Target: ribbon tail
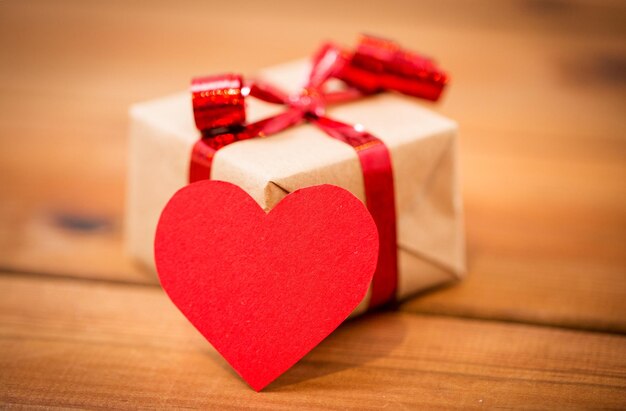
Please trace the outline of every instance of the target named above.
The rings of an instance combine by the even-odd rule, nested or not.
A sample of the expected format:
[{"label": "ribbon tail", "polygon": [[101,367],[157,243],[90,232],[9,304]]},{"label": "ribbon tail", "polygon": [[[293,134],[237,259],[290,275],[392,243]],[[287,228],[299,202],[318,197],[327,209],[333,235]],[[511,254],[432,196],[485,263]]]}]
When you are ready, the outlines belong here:
[{"label": "ribbon tail", "polygon": [[380,244],[378,263],[371,285],[371,298],[369,304],[370,309],[395,301],[398,282],[397,236],[395,198],[392,165],[389,150],[381,140],[371,134],[344,123],[339,122],[325,117],[320,117],[311,121],[330,136],[351,145],[356,151],[359,159],[363,174],[367,208],[370,212],[378,228]]},{"label": "ribbon tail", "polygon": [[346,63],[346,61],[339,47],[331,43],[326,43],[314,54],[312,61],[312,65],[307,85],[307,88],[318,88],[322,86],[324,82],[341,69]]},{"label": "ribbon tail", "polygon": [[291,109],[275,116],[252,123],[246,126],[246,131],[250,138],[257,136],[266,137],[275,134],[303,121],[304,117],[302,111]]},{"label": "ribbon tail", "polygon": [[288,95],[279,89],[267,83],[265,83],[257,80],[246,85],[249,89],[249,95],[261,100],[269,103],[280,104],[287,104],[289,99],[288,100]]},{"label": "ribbon tail", "polygon": [[345,89],[336,91],[328,92],[323,93],[324,100],[328,105],[353,101],[364,97],[366,94],[359,90],[355,88],[350,87]]},{"label": "ribbon tail", "polygon": [[200,138],[194,145],[192,149],[188,178],[190,183],[205,179],[210,179],[213,160],[216,152],[221,148],[232,143],[253,138],[259,136],[264,137],[277,133],[298,123],[303,121],[303,113],[297,110],[288,110],[283,113],[247,125],[241,129],[227,130],[224,133],[213,136],[208,136]]}]

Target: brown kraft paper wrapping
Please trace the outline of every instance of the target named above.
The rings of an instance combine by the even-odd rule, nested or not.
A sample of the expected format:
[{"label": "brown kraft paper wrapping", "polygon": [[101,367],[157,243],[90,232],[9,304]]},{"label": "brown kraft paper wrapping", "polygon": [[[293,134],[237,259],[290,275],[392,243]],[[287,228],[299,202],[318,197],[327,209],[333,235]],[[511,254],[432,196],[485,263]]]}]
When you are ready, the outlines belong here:
[{"label": "brown kraft paper wrapping", "polygon": [[[385,142],[391,154],[395,188],[398,240],[399,276],[397,298],[401,300],[419,291],[463,277],[465,270],[463,216],[458,172],[457,127],[455,122],[427,109],[419,99],[392,93],[384,93],[328,108],[329,116],[350,124],[361,124],[367,130]],[[135,105],[131,109],[129,166],[125,242],[128,253],[154,270],[153,245],[155,229],[161,211],[171,196],[187,183],[190,154],[200,132],[195,128],[189,93],[182,93]],[[362,175],[357,155],[352,147],[328,137],[324,132],[306,123],[270,137],[237,142],[218,151],[213,163],[212,178],[230,182],[239,186],[255,199],[262,208],[269,212],[286,194],[300,188],[325,183],[344,187],[361,200],[365,200]],[[258,77],[288,91],[297,91],[305,80],[310,65],[305,61],[295,61],[263,71]],[[248,121],[254,121],[280,111],[280,107],[249,98],[247,102]],[[357,314],[366,310],[370,293],[353,313]]]}]

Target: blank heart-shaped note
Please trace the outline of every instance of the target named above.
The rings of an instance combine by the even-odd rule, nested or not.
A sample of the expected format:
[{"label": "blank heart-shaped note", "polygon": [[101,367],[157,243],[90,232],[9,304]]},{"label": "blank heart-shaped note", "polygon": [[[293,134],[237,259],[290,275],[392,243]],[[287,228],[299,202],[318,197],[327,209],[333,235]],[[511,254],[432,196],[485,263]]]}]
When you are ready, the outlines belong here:
[{"label": "blank heart-shaped note", "polygon": [[346,190],[332,185],[320,185],[298,190],[288,195],[269,213],[265,213],[253,199],[239,187],[225,182],[205,180],[186,186],[174,195],[164,209],[158,224],[155,241],[155,258],[161,284],[176,306],[245,380],[258,392],[292,366],[340,325],[364,298],[376,268],[378,249],[378,236],[375,223],[363,203]]}]

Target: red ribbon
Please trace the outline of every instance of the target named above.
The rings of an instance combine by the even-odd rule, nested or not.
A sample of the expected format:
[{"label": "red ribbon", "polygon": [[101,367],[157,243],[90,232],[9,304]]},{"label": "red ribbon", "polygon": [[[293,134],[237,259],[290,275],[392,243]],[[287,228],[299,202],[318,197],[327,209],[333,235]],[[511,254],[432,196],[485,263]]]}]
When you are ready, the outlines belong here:
[{"label": "red ribbon", "polygon": [[[400,48],[395,42],[364,35],[354,53],[347,52],[330,43],[324,45],[314,56],[307,84],[298,95],[289,95],[270,85],[258,82],[244,83],[242,76],[232,74],[194,78],[191,85],[193,108],[196,125],[203,135],[193,146],[189,174],[189,182],[210,178],[212,160],[217,150],[236,141],[271,135],[303,122],[310,122],[332,137],[352,146],[357,153],[362,168],[367,206],[378,227],[380,240],[379,260],[371,288],[370,309],[395,300],[398,278],[397,246],[395,200],[392,167],[389,151],[382,141],[359,127],[344,123],[325,116],[325,108],[328,104],[349,101],[367,94],[390,90],[435,101],[439,98],[448,78],[432,60]],[[246,125],[245,98],[247,94],[270,103],[286,105],[287,109],[283,113]],[[323,87],[329,78],[341,78],[348,86],[345,90],[327,93]]]}]

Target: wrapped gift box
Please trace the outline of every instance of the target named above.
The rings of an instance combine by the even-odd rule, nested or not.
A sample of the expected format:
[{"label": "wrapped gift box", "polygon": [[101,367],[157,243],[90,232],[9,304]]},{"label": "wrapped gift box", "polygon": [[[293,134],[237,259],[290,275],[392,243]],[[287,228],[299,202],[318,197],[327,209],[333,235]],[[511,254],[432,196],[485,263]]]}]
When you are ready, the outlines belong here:
[{"label": "wrapped gift box", "polygon": [[[359,124],[385,142],[391,154],[396,202],[399,272],[397,298],[403,299],[419,291],[463,277],[465,270],[463,221],[458,171],[457,126],[455,122],[427,109],[419,99],[394,93],[383,93],[331,107],[327,111],[330,117],[352,124]],[[187,183],[192,147],[200,136],[194,122],[190,94],[186,92],[135,105],[130,109],[131,125],[125,245],[130,254],[149,267],[154,268],[153,243],[156,226],[161,211],[171,196]],[[315,126],[306,124],[288,129],[273,136],[237,142],[219,150],[214,159],[211,178],[237,184],[254,198],[262,208],[268,211],[290,192],[303,187],[326,183],[343,187],[365,202],[362,172],[356,153],[352,147],[329,137]],[[265,70],[256,76],[290,92],[297,92],[304,83],[310,68],[308,61],[297,61]],[[283,108],[252,99],[246,101],[249,121],[254,121],[279,112]],[[365,311],[369,299],[369,294],[354,313]]]}]

